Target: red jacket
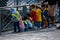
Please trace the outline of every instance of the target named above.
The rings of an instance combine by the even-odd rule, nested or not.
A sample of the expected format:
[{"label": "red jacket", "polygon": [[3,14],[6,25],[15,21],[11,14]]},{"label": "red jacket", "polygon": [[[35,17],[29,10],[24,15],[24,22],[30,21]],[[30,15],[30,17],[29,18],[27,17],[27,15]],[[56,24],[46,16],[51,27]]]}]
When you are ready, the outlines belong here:
[{"label": "red jacket", "polygon": [[36,15],[36,12],[33,10],[32,9],[31,14],[32,18],[35,23],[37,19]]}]

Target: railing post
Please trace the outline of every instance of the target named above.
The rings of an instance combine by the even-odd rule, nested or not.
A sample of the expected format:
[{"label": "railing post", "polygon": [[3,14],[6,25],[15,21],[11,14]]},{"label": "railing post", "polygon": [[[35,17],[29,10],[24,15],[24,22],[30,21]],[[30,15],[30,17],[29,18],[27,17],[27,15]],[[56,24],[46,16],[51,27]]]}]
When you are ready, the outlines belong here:
[{"label": "railing post", "polygon": [[23,6],[23,12],[24,14],[22,15],[26,16],[27,12],[27,6]]},{"label": "railing post", "polygon": [[0,36],[1,34],[1,8],[0,10]]},{"label": "railing post", "polygon": [[[18,5],[18,0],[16,0],[17,4],[15,5]],[[17,9],[18,11],[18,6]]]}]

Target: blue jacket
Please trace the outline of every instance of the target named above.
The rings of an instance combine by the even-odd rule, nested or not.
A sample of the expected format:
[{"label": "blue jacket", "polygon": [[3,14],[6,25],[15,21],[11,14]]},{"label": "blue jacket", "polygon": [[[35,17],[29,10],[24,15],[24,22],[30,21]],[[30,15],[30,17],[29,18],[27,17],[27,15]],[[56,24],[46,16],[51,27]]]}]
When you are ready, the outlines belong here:
[{"label": "blue jacket", "polygon": [[26,22],[26,27],[28,28],[30,28],[28,27],[33,28],[33,23],[31,23],[28,19],[24,22]]}]

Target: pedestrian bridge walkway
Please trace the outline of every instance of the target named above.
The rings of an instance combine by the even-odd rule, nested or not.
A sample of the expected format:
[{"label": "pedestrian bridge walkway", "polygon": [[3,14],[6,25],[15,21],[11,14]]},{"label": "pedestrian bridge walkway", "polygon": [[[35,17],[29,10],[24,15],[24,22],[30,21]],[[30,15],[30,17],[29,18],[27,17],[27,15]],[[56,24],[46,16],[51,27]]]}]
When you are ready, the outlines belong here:
[{"label": "pedestrian bridge walkway", "polygon": [[60,30],[54,29],[56,28],[53,29],[49,28],[51,29],[46,28],[48,29],[44,29],[36,31],[37,30],[33,31],[26,32],[18,33],[11,33],[11,31],[9,32],[2,33],[1,37],[0,35],[0,40],[60,40]]}]

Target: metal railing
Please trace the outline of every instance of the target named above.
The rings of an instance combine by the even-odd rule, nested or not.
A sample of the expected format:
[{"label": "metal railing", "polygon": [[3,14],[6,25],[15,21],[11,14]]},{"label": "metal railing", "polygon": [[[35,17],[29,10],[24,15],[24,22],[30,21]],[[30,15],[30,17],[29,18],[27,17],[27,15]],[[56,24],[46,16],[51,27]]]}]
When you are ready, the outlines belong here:
[{"label": "metal railing", "polygon": [[[13,24],[11,20],[12,17],[11,17],[11,14],[10,12],[9,9],[8,10],[6,8],[11,8],[12,7],[6,6],[6,7],[0,7],[0,34],[1,34],[1,31],[6,31],[6,30],[10,30],[13,29]],[[33,5],[32,4],[26,4],[26,5],[15,5],[15,6],[13,6],[14,8],[17,8],[17,7],[20,8],[20,7],[24,7],[23,10],[18,10],[20,12],[21,15],[23,12],[25,15],[27,12],[26,10],[29,10],[29,9],[27,9],[27,6]],[[40,4],[36,4],[36,5],[40,5]],[[7,12],[5,12],[5,9]],[[25,7],[24,6],[25,6]],[[22,11],[22,12],[21,12]]]},{"label": "metal railing", "polygon": [[[8,6],[4,7],[0,7],[1,11],[0,9],[0,15],[1,13],[0,18],[0,34],[2,31],[6,31],[13,30],[13,24],[11,20],[12,16],[11,18],[11,14],[8,8],[12,8]],[[28,8],[27,10],[27,6],[33,5],[31,4],[27,4],[25,5],[15,5],[14,8],[15,8],[19,7],[17,8],[23,7],[23,10],[18,10],[20,13],[20,15],[21,13],[23,17],[25,14],[26,15],[28,9],[29,10]],[[24,13],[24,15],[23,15],[22,13]],[[22,11],[22,12],[21,12],[21,11]]]},{"label": "metal railing", "polygon": [[[5,10],[1,10],[1,13],[2,17],[1,18],[2,22],[1,20],[2,24],[1,28],[2,30],[0,31],[4,31],[9,29],[10,28],[11,30],[10,25],[12,25],[11,17],[11,13],[7,10],[3,9]],[[5,12],[6,11],[8,12]],[[8,27],[9,27],[9,28],[8,29]],[[6,28],[7,28],[7,29],[6,30]]]}]

